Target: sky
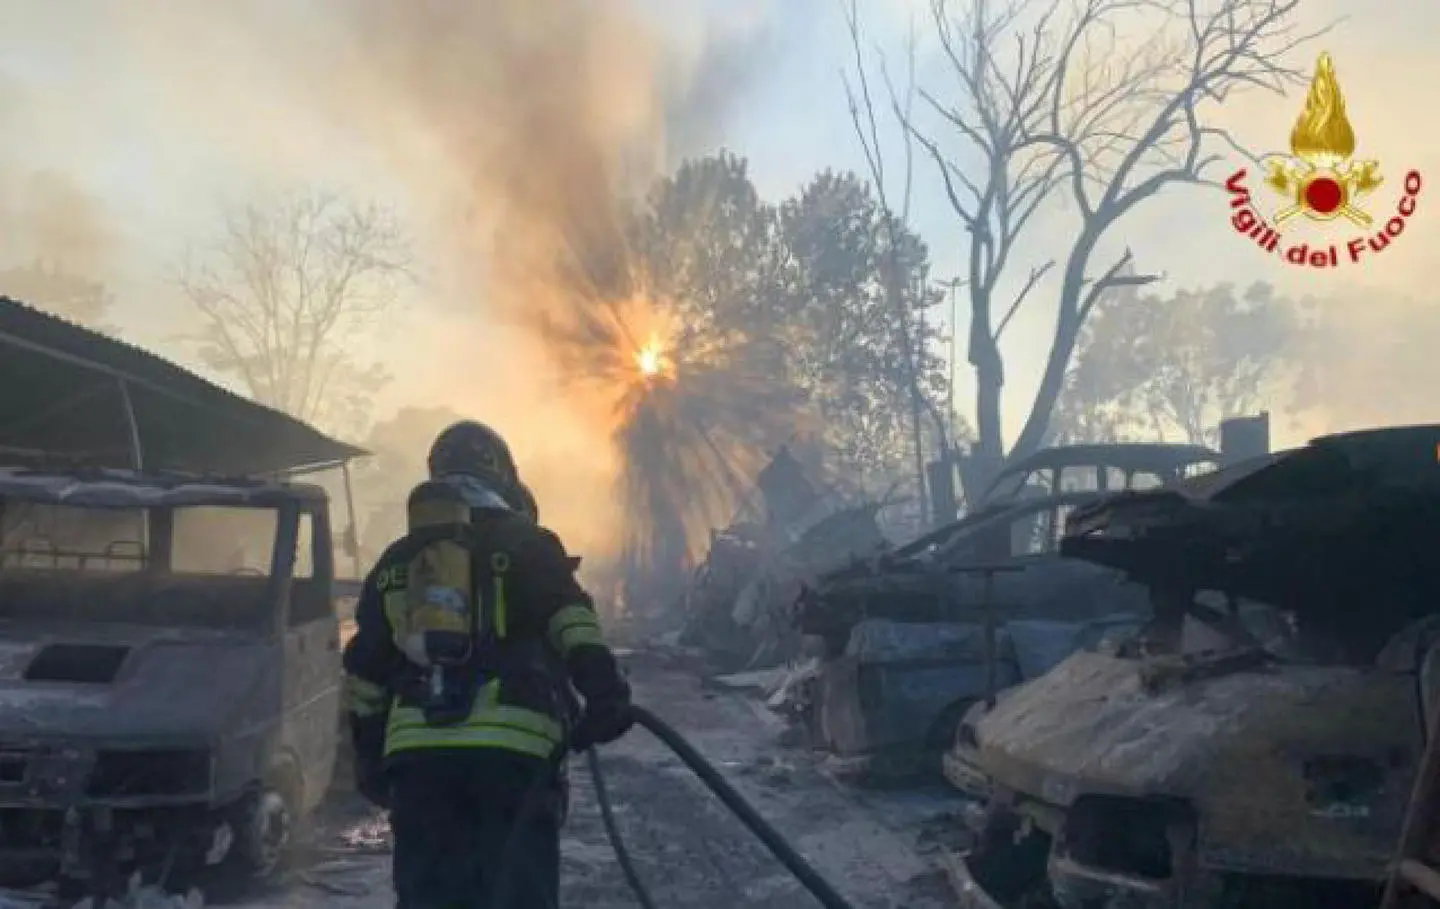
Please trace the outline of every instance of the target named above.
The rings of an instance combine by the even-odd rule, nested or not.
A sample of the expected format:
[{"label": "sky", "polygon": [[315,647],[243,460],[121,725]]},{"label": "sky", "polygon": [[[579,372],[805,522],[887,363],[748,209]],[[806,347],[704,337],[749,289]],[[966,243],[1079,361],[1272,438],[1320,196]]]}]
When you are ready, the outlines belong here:
[{"label": "sky", "polygon": [[[184,313],[167,278],[181,254],[212,232],[221,206],[297,185],[322,184],[394,204],[414,221],[434,279],[415,308],[414,357],[399,357],[383,406],[437,398],[460,364],[498,354],[516,339],[494,298],[514,293],[476,279],[475,244],[460,241],[453,207],[468,194],[514,216],[513,189],[528,185],[525,167],[571,166],[565,145],[616,136],[653,142],[657,169],[720,146],[745,156],[761,194],[778,202],[823,168],[865,171],[840,80],[853,61],[838,0],[491,0],[492,10],[429,33],[384,8],[388,0],[243,0],[190,4],[139,0],[0,1],[0,237],[16,255],[56,245],[105,278],[118,297],[116,317],[128,338],[184,360],[175,338]],[[1414,167],[1440,181],[1440,130],[1424,117],[1440,67],[1425,36],[1440,33],[1440,6],[1407,0],[1374,0],[1361,6],[1333,0],[1299,0],[1301,25],[1312,28],[1349,16],[1293,59],[1308,70],[1321,49],[1332,52],[1363,157],[1377,158],[1387,181],[1369,203],[1378,213],[1394,205],[1403,173]],[[1165,276],[1156,292],[1226,281],[1270,280],[1292,294],[1361,294],[1368,287],[1431,299],[1428,253],[1440,240],[1440,210],[1432,214],[1428,182],[1406,234],[1367,267],[1325,271],[1290,268],[1261,253],[1229,229],[1225,196],[1214,190],[1180,189],[1148,203],[1113,231],[1105,253],[1131,247],[1141,270]],[[508,102],[527,85],[504,68],[523,63],[498,42],[511,34],[550,40],[576,48],[568,90],[588,106],[581,134],[538,140],[520,163],[496,158],[494,133],[523,135],[531,124]],[[882,55],[898,68],[908,27],[919,21],[921,82],[944,97],[955,88],[926,24],[930,0],[859,0],[871,67]],[[1006,423],[1013,434],[1028,409],[1054,320],[1053,285],[1042,285],[1007,336]],[[912,224],[930,244],[937,281],[961,274],[968,237],[946,203],[935,169],[918,158]],[[1256,93],[1230,100],[1213,115],[1252,148],[1283,152],[1304,91],[1283,98]],[[37,172],[59,174],[75,191],[47,233],[39,231],[27,179]],[[1027,239],[1012,276],[1053,255],[1072,226],[1066,211],[1049,212]],[[537,387],[519,403],[501,404],[486,390],[449,397],[449,405],[533,410],[554,400],[553,389]],[[903,133],[894,122],[884,124],[887,158],[898,163]],[[558,463],[586,445],[578,428],[553,456]],[[401,33],[415,44],[388,58],[384,41]],[[962,403],[973,388],[963,362],[955,374]],[[687,103],[658,112],[657,98],[678,92]],[[1416,397],[1415,378],[1406,372],[1393,392]],[[1221,180],[1244,162],[1235,157],[1214,168]],[[491,29],[484,16],[509,17]]]},{"label": "sky", "polygon": [[[1300,0],[1298,19],[1301,30],[1333,29],[1294,55],[1295,65],[1310,71],[1320,50],[1331,52],[1358,140],[1357,157],[1378,159],[1387,182],[1366,205],[1382,222],[1392,214],[1407,170],[1440,174],[1440,132],[1419,113],[1427,107],[1425,86],[1440,78],[1440,65],[1426,36],[1440,31],[1440,6],[1381,0],[1359,7],[1334,0]],[[1427,181],[1415,217],[1397,242],[1363,265],[1328,272],[1284,266],[1253,248],[1230,228],[1225,194],[1205,188],[1180,188],[1143,206],[1113,231],[1112,254],[1129,246],[1141,271],[1164,276],[1151,290],[1157,293],[1227,281],[1242,285],[1263,279],[1294,295],[1360,296],[1371,290],[1421,296],[1433,301],[1430,253],[1440,241],[1440,213],[1433,216]],[[789,49],[729,134],[732,144],[750,155],[754,175],[764,191],[775,196],[793,191],[820,161],[832,167],[864,168],[837,77],[851,49],[834,1],[796,0],[773,17],[774,42]],[[1006,425],[1014,433],[1027,412],[1054,323],[1054,309],[1043,304],[1053,281],[1032,297],[1007,339]],[[1257,91],[1231,99],[1213,115],[1248,148],[1260,153],[1287,152],[1289,131],[1303,104],[1304,86],[1283,97]],[[922,161],[913,223],[931,245],[934,276],[942,280],[964,274],[965,235],[947,205],[934,171]],[[894,68],[901,66],[901,42],[913,15],[928,23],[929,3],[890,4],[862,3],[862,13]],[[1038,226],[1026,245],[1042,251],[1030,259],[1035,264],[1054,254],[1072,223],[1059,215]],[[1351,414],[1294,426],[1276,421],[1281,442],[1298,441],[1309,433],[1354,428]],[[922,39],[921,84],[941,92],[950,84],[933,41]],[[1222,181],[1247,162],[1232,154],[1210,171]],[[956,376],[961,401],[971,389],[962,361]],[[1424,418],[1425,408],[1418,403],[1404,412],[1409,419]],[[1029,271],[1024,267],[1013,269],[1011,287]],[[893,161],[901,154],[898,137],[889,150]],[[1370,352],[1385,368],[1383,349]],[[1412,386],[1402,392],[1413,399],[1421,390]]]}]

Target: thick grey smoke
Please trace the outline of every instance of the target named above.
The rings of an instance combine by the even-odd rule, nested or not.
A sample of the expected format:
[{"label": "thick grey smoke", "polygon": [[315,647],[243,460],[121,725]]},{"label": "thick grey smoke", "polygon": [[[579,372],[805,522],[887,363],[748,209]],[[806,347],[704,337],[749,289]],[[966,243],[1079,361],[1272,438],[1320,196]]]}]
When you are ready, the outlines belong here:
[{"label": "thick grey smoke", "polygon": [[749,66],[744,42],[703,45],[688,59],[669,50],[662,35],[626,4],[562,0],[400,4],[363,0],[334,13],[337,39],[325,55],[312,52],[290,63],[316,103],[352,125],[357,135],[384,152],[423,213],[451,303],[418,335],[431,371],[421,393],[492,421],[511,437],[548,518],[590,552],[611,553],[637,518],[620,481],[629,452],[617,450],[621,423],[635,412],[622,404],[641,380],[633,357],[668,315],[640,292],[625,224],[635,204],[670,159],[672,139],[693,146],[718,119]]},{"label": "thick grey smoke", "polygon": [[[629,257],[621,227],[627,208],[668,165],[671,136],[693,150],[723,115],[729,86],[742,83],[748,57],[745,40],[695,42],[681,50],[628,0],[425,0],[298,4],[245,0],[191,7],[148,1],[80,0],[63,14],[36,13],[9,39],[18,47],[43,47],[78,77],[78,84],[47,96],[68,129],[105,126],[208,173],[217,195],[194,198],[179,227],[202,224],[218,201],[244,201],[256,190],[313,183],[399,204],[413,225],[428,280],[408,319],[386,332],[384,358],[406,403],[450,407],[492,422],[509,436],[550,521],[590,554],[614,542],[622,517],[613,496],[620,467],[614,450],[616,389],[575,388],[573,356],[558,364],[549,328],[588,320],[579,308],[627,286]],[[30,237],[48,235],[90,256],[105,233],[20,213]],[[186,236],[142,237],[125,255],[150,259],[159,279],[167,252],[185,244]],[[49,206],[52,211],[83,212],[79,197]],[[108,152],[99,143],[89,158],[101,171]],[[109,100],[96,126],[81,115]],[[632,305],[637,323],[656,315]],[[119,113],[116,97],[134,101]]]}]

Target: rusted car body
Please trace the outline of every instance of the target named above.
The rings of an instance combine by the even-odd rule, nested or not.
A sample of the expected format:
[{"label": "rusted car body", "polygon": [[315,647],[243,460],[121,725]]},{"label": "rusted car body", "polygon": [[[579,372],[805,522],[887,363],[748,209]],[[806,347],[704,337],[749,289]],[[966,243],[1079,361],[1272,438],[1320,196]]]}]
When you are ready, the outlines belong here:
[{"label": "rusted car body", "polygon": [[1115,568],[1150,591],[1151,617],[1140,633],[1099,652],[1081,652],[962,722],[946,768],[953,782],[969,791],[985,790],[990,800],[977,825],[977,846],[952,865],[966,907],[1166,907],[1370,905],[1392,854],[1422,741],[1417,670],[1435,640],[1440,574],[1432,556],[1440,539],[1440,427],[1409,427],[1320,438],[1303,449],[1260,458],[1169,489],[1111,497],[1072,514],[1061,553]]},{"label": "rusted car body", "polygon": [[1144,588],[1127,582],[1112,568],[1058,558],[1058,542],[1068,514],[1116,489],[1158,487],[1217,467],[1219,455],[1211,450],[1194,446],[1116,445],[1048,449],[1014,465],[995,483],[991,500],[976,513],[871,561],[855,562],[823,577],[817,586],[801,591],[796,622],[803,633],[824,641],[825,663],[810,687],[809,721],[816,742],[862,771],[907,771],[939,760],[965,710],[988,695],[1041,674],[1077,647],[1089,646],[1113,631],[1138,627],[1145,604]]},{"label": "rusted car body", "polygon": [[54,877],[88,879],[98,887],[129,868],[167,860],[175,867],[214,865],[253,876],[273,872],[293,825],[316,808],[331,781],[336,754],[339,675],[338,628],[332,601],[334,573],[326,494],[320,487],[244,480],[213,480],[116,472],[60,473],[0,469],[0,878],[11,885]]}]

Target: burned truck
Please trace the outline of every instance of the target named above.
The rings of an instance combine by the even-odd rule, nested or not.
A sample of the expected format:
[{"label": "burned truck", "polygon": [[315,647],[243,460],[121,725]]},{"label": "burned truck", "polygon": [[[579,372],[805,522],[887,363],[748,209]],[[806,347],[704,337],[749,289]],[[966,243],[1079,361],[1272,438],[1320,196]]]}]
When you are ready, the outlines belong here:
[{"label": "burned truck", "polygon": [[1070,519],[1061,555],[1117,570],[1148,591],[1149,617],[1138,633],[1093,652],[1080,652],[961,723],[951,757],[965,788],[983,776],[991,798],[978,820],[976,847],[951,863],[963,904],[974,909],[1064,907],[1370,906],[1392,856],[1422,740],[1417,670],[1436,639],[1440,570],[1433,557],[1440,539],[1440,425],[1373,430],[1320,438],[1300,449],[1258,458],[1169,489],[1122,494],[1076,510]]},{"label": "burned truck", "polygon": [[801,695],[809,701],[799,711],[814,741],[860,772],[886,776],[938,763],[965,711],[978,700],[1044,672],[1073,650],[1138,624],[1145,605],[1144,591],[1110,568],[1059,558],[1057,546],[1067,515],[1115,490],[1158,487],[1217,468],[1219,455],[1206,447],[1175,445],[1097,445],[1050,448],[1012,465],[996,482],[986,503],[973,514],[874,559],[856,561],[826,575],[800,595],[795,618],[801,632],[823,643],[823,666]]},{"label": "burned truck", "polygon": [[117,876],[151,866],[212,871],[228,882],[267,876],[277,868],[295,826],[316,808],[331,781],[336,755],[340,679],[337,623],[332,603],[334,571],[326,494],[319,486],[108,471],[65,472],[0,469],[0,883],[17,887],[56,877],[110,892]]}]

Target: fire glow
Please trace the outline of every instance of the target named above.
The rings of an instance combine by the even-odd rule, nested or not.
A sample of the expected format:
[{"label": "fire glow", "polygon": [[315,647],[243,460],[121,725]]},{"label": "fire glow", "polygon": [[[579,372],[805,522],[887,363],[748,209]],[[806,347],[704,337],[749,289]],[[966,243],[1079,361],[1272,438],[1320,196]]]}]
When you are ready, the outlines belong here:
[{"label": "fire glow", "polygon": [[642,376],[649,378],[659,375],[663,366],[663,355],[658,342],[652,340],[639,350],[635,357],[637,366]]}]

